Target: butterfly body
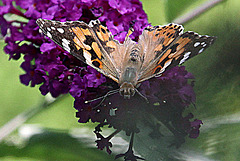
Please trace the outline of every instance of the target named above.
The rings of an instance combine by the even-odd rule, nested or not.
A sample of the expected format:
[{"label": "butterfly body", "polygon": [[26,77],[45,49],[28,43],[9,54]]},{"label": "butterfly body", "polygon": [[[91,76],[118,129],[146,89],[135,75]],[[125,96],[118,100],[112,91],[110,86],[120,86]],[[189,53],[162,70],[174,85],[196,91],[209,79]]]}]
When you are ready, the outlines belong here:
[{"label": "butterfly body", "polygon": [[183,63],[190,58],[201,53],[214,42],[215,37],[204,35],[203,36],[191,31],[183,33],[183,26],[176,24],[169,24],[165,26],[150,26],[146,27],[140,36],[138,42],[131,40],[128,35],[122,44],[115,40],[109,30],[101,24],[99,20],[93,20],[88,24],[82,21],[62,22],[41,19],[37,19],[37,23],[44,34],[46,35],[65,50],[77,58],[81,60],[104,75],[110,78],[119,84],[120,88],[119,93],[125,98],[129,98],[134,95],[139,84],[144,81],[154,77],[159,76],[166,70]]}]

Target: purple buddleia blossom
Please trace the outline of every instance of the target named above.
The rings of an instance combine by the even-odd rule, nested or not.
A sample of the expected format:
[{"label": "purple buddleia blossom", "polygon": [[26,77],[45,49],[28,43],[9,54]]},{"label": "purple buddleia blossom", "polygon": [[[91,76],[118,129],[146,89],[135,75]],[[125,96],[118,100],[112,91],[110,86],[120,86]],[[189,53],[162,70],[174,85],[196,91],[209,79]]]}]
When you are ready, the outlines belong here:
[{"label": "purple buddleia blossom", "polygon": [[140,85],[140,89],[145,96],[153,103],[159,101],[159,100],[164,101],[171,100],[172,104],[176,100],[177,100],[176,104],[177,104],[181,103],[183,107],[188,106],[196,101],[196,97],[194,92],[193,89],[193,83],[189,84],[188,81],[194,79],[193,75],[190,73],[186,71],[184,66],[180,66],[182,67],[175,67],[163,73],[161,77],[158,77],[154,79],[151,79],[148,81],[143,82],[141,86]]},{"label": "purple buddleia blossom", "polygon": [[[5,53],[9,55],[9,59],[19,60],[23,60],[21,67],[24,71],[20,76],[20,81],[25,85],[33,87],[39,85],[40,92],[44,95],[50,93],[53,97],[57,97],[62,94],[70,93],[74,100],[74,108],[77,110],[76,117],[79,118],[79,123],[85,123],[90,121],[99,123],[99,125],[107,125],[119,131],[125,131],[128,136],[141,131],[137,125],[139,120],[143,119],[147,120],[148,115],[152,115],[166,124],[171,123],[173,129],[181,133],[175,135],[180,140],[187,135],[191,138],[196,138],[199,134],[199,129],[202,123],[201,120],[196,119],[192,121],[194,115],[190,114],[185,117],[183,115],[185,108],[196,102],[196,98],[193,88],[193,75],[186,71],[184,67],[176,67],[164,72],[162,76],[143,82],[138,89],[143,97],[136,93],[134,97],[129,100],[125,99],[117,93],[110,96],[104,96],[108,92],[119,88],[117,83],[101,74],[91,67],[88,66],[65,51],[48,38],[39,33],[39,28],[35,21],[39,18],[61,21],[83,21],[87,23],[91,20],[99,19],[110,31],[114,36],[115,39],[122,43],[125,39],[129,27],[133,24],[134,32],[130,36],[133,40],[137,41],[144,28],[149,25],[146,15],[139,0],[54,0],[45,1],[39,0],[2,0],[2,6],[0,6],[0,22],[1,32],[6,44],[4,48]],[[110,147],[112,147],[110,140],[114,135],[105,138],[100,134],[101,130],[96,133],[98,140],[96,141],[98,149],[106,149],[108,153],[111,153]],[[119,157],[132,158],[132,160],[141,159],[133,154],[131,150],[126,153],[118,156]],[[14,15],[19,17],[15,19],[10,19],[9,15]],[[102,99],[95,100],[98,96]]]},{"label": "purple buddleia blossom", "polygon": [[0,26],[2,36],[5,36],[7,34],[7,30],[9,27],[9,26],[8,22],[4,19],[2,15],[0,17],[0,23],[1,21]]},{"label": "purple buddleia blossom", "polygon": [[31,87],[34,87],[35,85],[40,83],[44,81],[44,77],[42,77],[46,75],[46,72],[44,70],[40,69],[36,69],[36,66],[35,65],[31,65],[31,59],[32,61],[31,57],[29,60],[29,55],[27,55],[24,57],[25,61],[21,64],[21,68],[26,71],[26,74],[20,75],[21,84],[22,83],[26,85],[29,85],[30,81],[31,83]]},{"label": "purple buddleia blossom", "polygon": [[69,91],[69,92],[74,98],[78,98],[83,97],[83,94],[85,97],[85,91],[87,87],[87,80],[84,76],[84,78],[81,78],[79,74],[75,73],[77,74],[74,74],[74,77],[72,82],[71,87]]},{"label": "purple buddleia blossom", "polygon": [[85,78],[88,80],[87,85],[88,87],[92,87],[96,88],[103,83],[106,82],[106,77],[101,74],[91,67],[89,66],[88,65],[87,70],[89,73],[85,75]]},{"label": "purple buddleia blossom", "polygon": [[194,119],[195,120],[191,122],[190,119],[193,119],[193,117],[194,117],[192,113],[190,113],[185,117],[183,119],[183,123],[184,121],[183,125],[185,130],[188,134],[190,138],[196,138],[198,137],[200,132],[199,129],[203,123],[201,120],[195,119]]},{"label": "purple buddleia blossom", "polygon": [[51,93],[53,97],[56,97],[60,95],[58,94],[65,94],[69,92],[69,87],[68,81],[69,83],[68,76],[72,75],[72,73],[68,71],[68,69],[63,65],[49,65],[48,68],[48,75],[44,76],[43,75],[44,81],[44,82],[42,86],[40,87],[41,93],[45,95],[46,94],[49,92]]}]

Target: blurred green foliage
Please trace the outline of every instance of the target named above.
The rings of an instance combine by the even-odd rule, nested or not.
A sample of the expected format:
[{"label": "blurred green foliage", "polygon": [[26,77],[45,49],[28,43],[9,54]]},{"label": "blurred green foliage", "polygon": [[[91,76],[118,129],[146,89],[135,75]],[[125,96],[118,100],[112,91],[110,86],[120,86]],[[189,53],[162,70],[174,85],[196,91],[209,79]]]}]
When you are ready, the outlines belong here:
[{"label": "blurred green foliage", "polygon": [[181,0],[181,2],[178,1],[180,0],[166,0],[164,4],[165,8],[166,18],[167,22],[171,22],[176,18],[187,10],[187,8],[197,1],[199,0],[191,0],[193,1],[185,0]]},{"label": "blurred green foliage", "polygon": [[53,131],[45,131],[44,133],[38,134],[32,136],[24,147],[20,148],[15,146],[11,146],[4,144],[0,144],[0,150],[1,148],[0,155],[1,157],[10,156],[14,156],[17,158],[31,158],[35,161],[38,160],[61,161],[102,161],[113,160],[113,156],[108,155],[104,152],[99,150],[94,147],[90,148],[86,147],[85,143],[81,143],[78,139],[72,137],[65,132]]},{"label": "blurred green foliage", "polygon": [[[199,119],[203,120],[203,125],[200,137],[197,139],[188,139],[184,147],[193,150],[200,151],[207,157],[223,161],[234,161],[240,160],[239,150],[240,148],[240,139],[239,135],[240,131],[238,118],[240,114],[240,98],[240,75],[239,71],[240,61],[240,51],[239,47],[240,41],[240,32],[239,28],[240,24],[240,13],[239,11],[240,1],[236,0],[227,0],[208,11],[190,22],[184,25],[185,31],[190,30],[197,32],[201,34],[206,34],[218,37],[216,43],[201,55],[194,58],[184,64],[188,71],[192,72],[196,78],[195,87],[197,98],[196,109],[192,108],[188,109]],[[85,147],[80,141],[76,141],[66,133],[58,131],[54,132],[50,130],[49,132],[34,136],[27,142],[26,146],[20,149],[14,146],[3,143],[0,144],[0,160],[8,161],[17,160],[25,161],[50,160],[59,160],[99,161],[108,159],[112,161],[112,157],[99,150]],[[0,89],[1,94],[0,101],[0,126],[2,126],[18,114],[31,107],[40,103],[43,98],[39,92],[38,87],[32,88],[22,85],[19,81],[19,75],[23,73],[20,67],[21,61],[8,61],[8,56],[3,53],[4,42],[0,41]],[[38,124],[46,128],[56,129],[68,131],[70,129],[83,126],[93,126],[92,124],[80,125],[75,117],[75,111],[73,107],[73,100],[69,95],[67,98],[48,109],[42,112],[27,122],[33,124]],[[205,0],[143,0],[143,6],[149,17],[149,22],[154,25],[165,24],[205,2]]]}]

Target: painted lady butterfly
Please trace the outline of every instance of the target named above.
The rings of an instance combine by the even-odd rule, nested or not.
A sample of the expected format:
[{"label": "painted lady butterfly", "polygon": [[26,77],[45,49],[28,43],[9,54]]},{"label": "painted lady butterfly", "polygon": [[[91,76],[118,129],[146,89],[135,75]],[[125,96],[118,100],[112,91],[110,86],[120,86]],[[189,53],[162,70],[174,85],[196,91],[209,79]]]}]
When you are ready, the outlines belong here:
[{"label": "painted lady butterfly", "polygon": [[112,35],[107,28],[102,25],[99,20],[93,20],[88,24],[80,21],[62,22],[41,19],[37,19],[37,23],[44,34],[50,38],[65,50],[106,76],[112,79],[119,84],[120,88],[119,90],[120,94],[124,96],[124,98],[129,98],[137,92],[137,88],[140,83],[153,77],[159,76],[166,70],[175,66],[183,63],[190,58],[201,53],[214,42],[215,38],[207,35],[202,36],[194,32],[190,31],[183,33],[183,27],[180,25],[171,23],[165,26],[155,26],[151,27],[149,26],[145,28],[137,43],[129,38],[130,32],[128,34],[123,44],[114,39]]}]

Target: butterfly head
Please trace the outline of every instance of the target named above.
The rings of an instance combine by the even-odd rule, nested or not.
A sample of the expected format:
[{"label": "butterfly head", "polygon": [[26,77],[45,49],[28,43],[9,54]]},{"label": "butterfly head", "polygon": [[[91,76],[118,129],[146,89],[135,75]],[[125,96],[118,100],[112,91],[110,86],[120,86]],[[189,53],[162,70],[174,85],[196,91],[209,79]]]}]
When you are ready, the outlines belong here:
[{"label": "butterfly head", "polygon": [[136,91],[135,88],[133,84],[129,82],[125,82],[121,84],[119,92],[121,96],[122,95],[125,99],[130,99],[131,96],[135,96],[134,95]]}]

